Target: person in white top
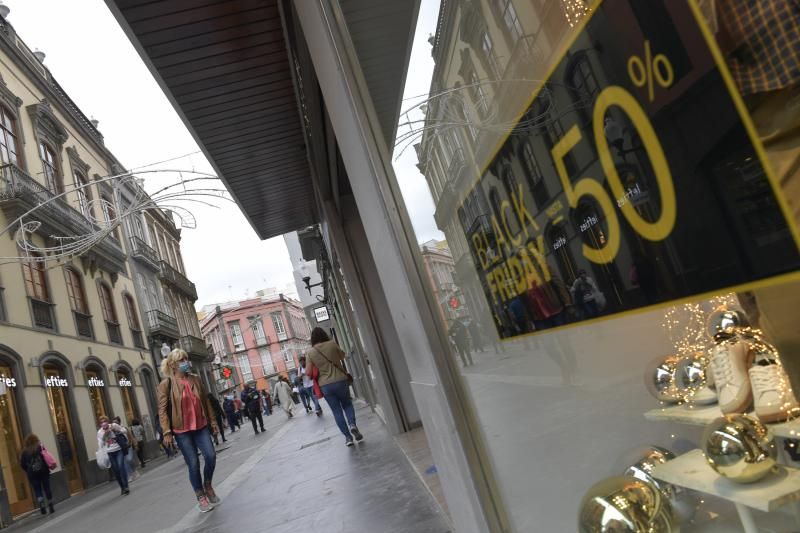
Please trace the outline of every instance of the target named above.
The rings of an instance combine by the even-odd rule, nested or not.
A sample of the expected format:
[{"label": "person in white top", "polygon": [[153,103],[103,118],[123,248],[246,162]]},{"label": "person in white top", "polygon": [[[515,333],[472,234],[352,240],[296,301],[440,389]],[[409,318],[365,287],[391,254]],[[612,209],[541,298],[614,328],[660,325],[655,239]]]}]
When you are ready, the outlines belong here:
[{"label": "person in white top", "polygon": [[308,397],[312,399],[315,409],[316,416],[322,416],[322,410],[317,397],[315,396],[313,386],[313,380],[306,372],[305,365],[306,367],[306,360],[305,356],[300,356],[299,359],[300,364],[299,371],[303,381],[303,386]]},{"label": "person in white top", "polygon": [[[128,478],[128,473],[125,458],[128,449],[123,450],[120,441],[124,441],[127,447],[127,430],[122,426],[116,423],[109,423],[108,417],[103,416],[99,418],[100,426],[97,435],[98,445],[98,449],[103,449],[108,455],[110,462],[111,468],[121,489],[121,495],[129,495]],[[121,434],[124,438],[120,439]]]}]

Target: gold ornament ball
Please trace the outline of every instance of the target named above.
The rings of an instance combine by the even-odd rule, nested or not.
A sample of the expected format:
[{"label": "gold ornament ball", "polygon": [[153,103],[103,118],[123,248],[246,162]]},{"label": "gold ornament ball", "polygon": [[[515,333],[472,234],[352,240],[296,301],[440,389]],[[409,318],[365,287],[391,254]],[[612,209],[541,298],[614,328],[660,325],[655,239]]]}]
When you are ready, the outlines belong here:
[{"label": "gold ornament ball", "polygon": [[587,491],[581,503],[579,515],[579,533],[679,533],[679,527],[669,502],[653,484],[628,476],[616,476],[599,481]]},{"label": "gold ornament ball", "polygon": [[623,475],[630,476],[649,483],[656,487],[669,501],[679,523],[687,522],[693,518],[697,510],[699,499],[694,491],[658,480],[651,475],[656,466],[663,464],[675,458],[675,454],[668,450],[657,446],[648,446],[640,451],[638,459],[624,471]]},{"label": "gold ornament ball", "polygon": [[703,451],[709,465],[720,475],[739,483],[751,483],[761,480],[776,466],[777,450],[771,431],[755,417],[742,414],[732,414],[715,419],[706,427],[703,437]]},{"label": "gold ornament ball", "polygon": [[677,366],[680,361],[679,357],[675,355],[669,355],[654,361],[648,366],[645,372],[645,383],[648,390],[657,400],[664,402],[676,402],[680,400],[677,394],[676,381],[676,374]]}]

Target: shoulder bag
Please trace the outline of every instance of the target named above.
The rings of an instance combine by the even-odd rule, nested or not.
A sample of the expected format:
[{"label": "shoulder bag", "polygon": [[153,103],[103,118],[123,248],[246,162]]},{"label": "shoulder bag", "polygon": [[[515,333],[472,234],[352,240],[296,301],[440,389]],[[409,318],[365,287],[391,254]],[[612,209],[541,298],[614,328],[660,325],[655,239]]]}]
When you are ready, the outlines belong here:
[{"label": "shoulder bag", "polygon": [[338,364],[333,362],[329,359],[317,348],[312,348],[319,354],[330,364],[346,375],[346,377],[348,384],[352,384],[354,380],[353,376],[345,370]]},{"label": "shoulder bag", "polygon": [[41,448],[41,453],[44,460],[49,470],[53,470],[57,467],[57,463],[53,455],[42,445]]}]

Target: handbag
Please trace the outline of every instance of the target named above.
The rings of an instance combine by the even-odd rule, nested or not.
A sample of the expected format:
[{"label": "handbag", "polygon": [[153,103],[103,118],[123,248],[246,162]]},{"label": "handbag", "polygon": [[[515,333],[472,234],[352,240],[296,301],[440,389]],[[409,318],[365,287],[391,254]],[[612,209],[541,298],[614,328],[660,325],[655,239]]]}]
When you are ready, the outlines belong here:
[{"label": "handbag", "polygon": [[124,433],[115,431],[115,438],[117,443],[120,447],[124,455],[126,455],[130,445],[129,441],[127,437]]},{"label": "handbag", "polygon": [[57,467],[57,463],[55,459],[51,453],[42,445],[41,448],[41,452],[45,462],[49,470],[53,470]]},{"label": "handbag", "polygon": [[346,377],[348,384],[353,384],[354,380],[353,376],[345,370],[338,364],[333,362],[329,359],[318,349],[314,348],[314,350],[318,353],[330,364],[346,375]]}]

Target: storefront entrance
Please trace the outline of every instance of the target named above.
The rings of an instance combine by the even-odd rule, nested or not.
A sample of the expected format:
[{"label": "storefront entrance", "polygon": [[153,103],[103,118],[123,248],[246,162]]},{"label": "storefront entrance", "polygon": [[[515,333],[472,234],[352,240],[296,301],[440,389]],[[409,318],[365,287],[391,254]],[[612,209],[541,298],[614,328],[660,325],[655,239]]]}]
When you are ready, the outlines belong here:
[{"label": "storefront entrance", "polygon": [[99,370],[95,368],[86,369],[85,373],[92,410],[94,417],[93,419],[96,425],[102,416],[109,416],[110,412],[105,397],[105,384],[104,374]]},{"label": "storefront entrance", "polygon": [[117,379],[119,386],[123,403],[124,412],[127,425],[130,426],[131,422],[135,419],[141,420],[134,396],[133,383],[130,374],[127,370],[119,370],[117,373]]},{"label": "storefront entrance", "polygon": [[44,365],[43,369],[49,408],[55,431],[56,441],[62,467],[66,475],[70,494],[81,492],[84,488],[77,455],[76,440],[73,423],[73,419],[67,395],[67,382],[65,376],[66,372],[61,366],[54,363],[49,363]]},{"label": "storefront entrance", "polygon": [[32,493],[25,474],[20,467],[19,462],[23,439],[15,397],[15,389],[18,384],[8,365],[2,364],[0,368],[0,420],[0,465],[2,465],[2,475],[5,482],[8,500],[11,513],[14,517],[33,509],[33,502]]}]

